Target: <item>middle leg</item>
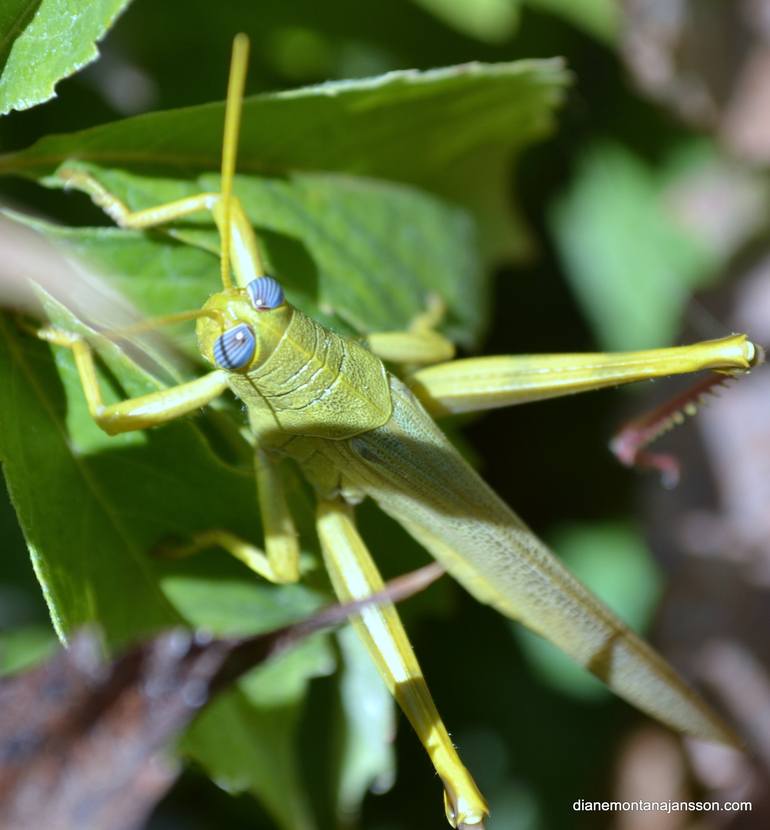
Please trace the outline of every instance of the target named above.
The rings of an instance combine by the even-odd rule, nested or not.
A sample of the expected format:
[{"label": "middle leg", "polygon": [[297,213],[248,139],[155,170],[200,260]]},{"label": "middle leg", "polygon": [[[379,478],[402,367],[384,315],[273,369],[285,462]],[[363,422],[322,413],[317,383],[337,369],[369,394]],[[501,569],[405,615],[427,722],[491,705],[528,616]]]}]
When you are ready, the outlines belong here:
[{"label": "middle leg", "polygon": [[265,451],[257,446],[254,459],[258,501],[264,536],[264,550],[225,529],[211,529],[196,533],[187,541],[182,543],[162,544],[156,552],[160,555],[171,558],[183,558],[213,547],[220,547],[260,576],[274,584],[296,583],[300,577],[300,550],[297,533],[286,499],[280,472],[275,463]]}]

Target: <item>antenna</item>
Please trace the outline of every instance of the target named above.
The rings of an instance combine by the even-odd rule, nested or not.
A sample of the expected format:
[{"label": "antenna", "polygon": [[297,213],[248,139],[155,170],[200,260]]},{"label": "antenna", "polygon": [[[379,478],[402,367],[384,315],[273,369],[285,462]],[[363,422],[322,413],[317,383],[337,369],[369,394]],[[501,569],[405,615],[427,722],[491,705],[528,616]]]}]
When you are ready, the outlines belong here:
[{"label": "antenna", "polygon": [[231,209],[232,187],[237,154],[242,103],[249,53],[249,37],[241,32],[234,37],[226,104],[221,170],[221,195],[222,215],[220,232],[221,244],[221,276],[223,285],[226,290],[232,287],[230,266],[231,224]]}]

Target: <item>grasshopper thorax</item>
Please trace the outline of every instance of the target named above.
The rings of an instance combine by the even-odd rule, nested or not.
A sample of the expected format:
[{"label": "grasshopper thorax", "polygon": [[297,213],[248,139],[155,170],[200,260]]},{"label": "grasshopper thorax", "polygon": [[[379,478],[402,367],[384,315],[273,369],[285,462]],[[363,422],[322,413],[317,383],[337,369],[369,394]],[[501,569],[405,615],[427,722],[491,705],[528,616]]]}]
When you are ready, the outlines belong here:
[{"label": "grasshopper thorax", "polygon": [[[272,353],[284,334],[293,314],[294,308],[286,303],[277,283],[269,278],[259,278],[254,284],[259,283],[260,291],[255,291],[252,284],[244,288],[232,288],[213,294],[204,305],[196,327],[199,349],[204,358],[219,368],[238,373],[245,373],[261,365]],[[273,290],[266,293],[265,288]]]}]

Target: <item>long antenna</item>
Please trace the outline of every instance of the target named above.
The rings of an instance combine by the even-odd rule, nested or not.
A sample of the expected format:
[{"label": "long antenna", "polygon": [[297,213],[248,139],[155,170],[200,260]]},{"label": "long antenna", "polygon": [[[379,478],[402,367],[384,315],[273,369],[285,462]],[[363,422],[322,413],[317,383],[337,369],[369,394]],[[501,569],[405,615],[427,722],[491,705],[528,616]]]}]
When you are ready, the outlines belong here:
[{"label": "long antenna", "polygon": [[221,276],[224,289],[232,288],[230,266],[231,222],[231,208],[232,188],[237,154],[243,94],[248,63],[249,47],[249,38],[241,32],[234,37],[228,86],[225,119],[221,169],[221,194],[222,216],[220,232],[221,242]]}]

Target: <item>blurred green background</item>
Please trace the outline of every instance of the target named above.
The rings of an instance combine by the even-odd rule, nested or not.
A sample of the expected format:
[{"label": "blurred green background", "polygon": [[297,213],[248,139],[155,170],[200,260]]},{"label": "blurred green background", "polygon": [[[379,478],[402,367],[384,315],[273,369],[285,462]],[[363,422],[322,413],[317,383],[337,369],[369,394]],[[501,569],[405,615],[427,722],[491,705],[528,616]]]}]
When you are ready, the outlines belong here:
[{"label": "blurred green background", "polygon": [[[680,16],[611,0],[400,0],[263,3],[135,0],[102,42],[100,60],[58,86],[56,99],[0,121],[0,152],[23,148],[42,135],[79,129],[140,112],[220,100],[233,32],[246,31],[253,41],[248,93],[416,67],[421,69],[472,62],[563,56],[574,78],[553,136],[527,151],[507,182],[511,203],[522,216],[530,237],[516,261],[494,262],[494,295],[484,353],[549,352],[654,347],[681,341],[686,323],[691,338],[704,339],[730,333],[728,293],[707,307],[687,305],[693,290],[716,285],[747,257],[752,261],[767,235],[767,193],[762,142],[747,145],[729,117],[740,94],[741,70],[755,44],[741,11],[703,10],[719,4],[676,3]],[[608,814],[575,814],[575,799],[608,799],[617,791],[623,749],[646,721],[547,648],[453,586],[440,585],[406,611],[409,632],[442,715],[493,809],[491,830],[541,830],[632,825]],[[606,392],[489,414],[465,424],[464,437],[484,477],[569,564],[635,627],[652,629],[657,604],[677,566],[677,553],[650,554],[655,516],[644,510],[636,473],[621,469],[605,446],[622,419],[648,405],[644,390]],[[46,648],[46,613],[12,509],[4,496],[0,501],[0,619],[5,669],[31,660]],[[365,799],[360,826],[369,830],[443,827],[439,785],[419,744],[399,718],[396,779],[391,789]],[[191,769],[158,808],[151,828],[272,828],[250,797],[232,798]],[[330,713],[334,678],[315,679],[300,728],[302,768],[324,828],[333,824],[324,811],[327,776],[313,750],[333,738]],[[79,217],[62,195],[20,180],[0,181],[0,198],[71,224],[104,222],[99,213],[83,205]],[[399,556],[381,565],[388,577],[416,565],[415,560]],[[682,792],[704,793],[697,776]],[[675,610],[666,625],[677,628]]]}]

